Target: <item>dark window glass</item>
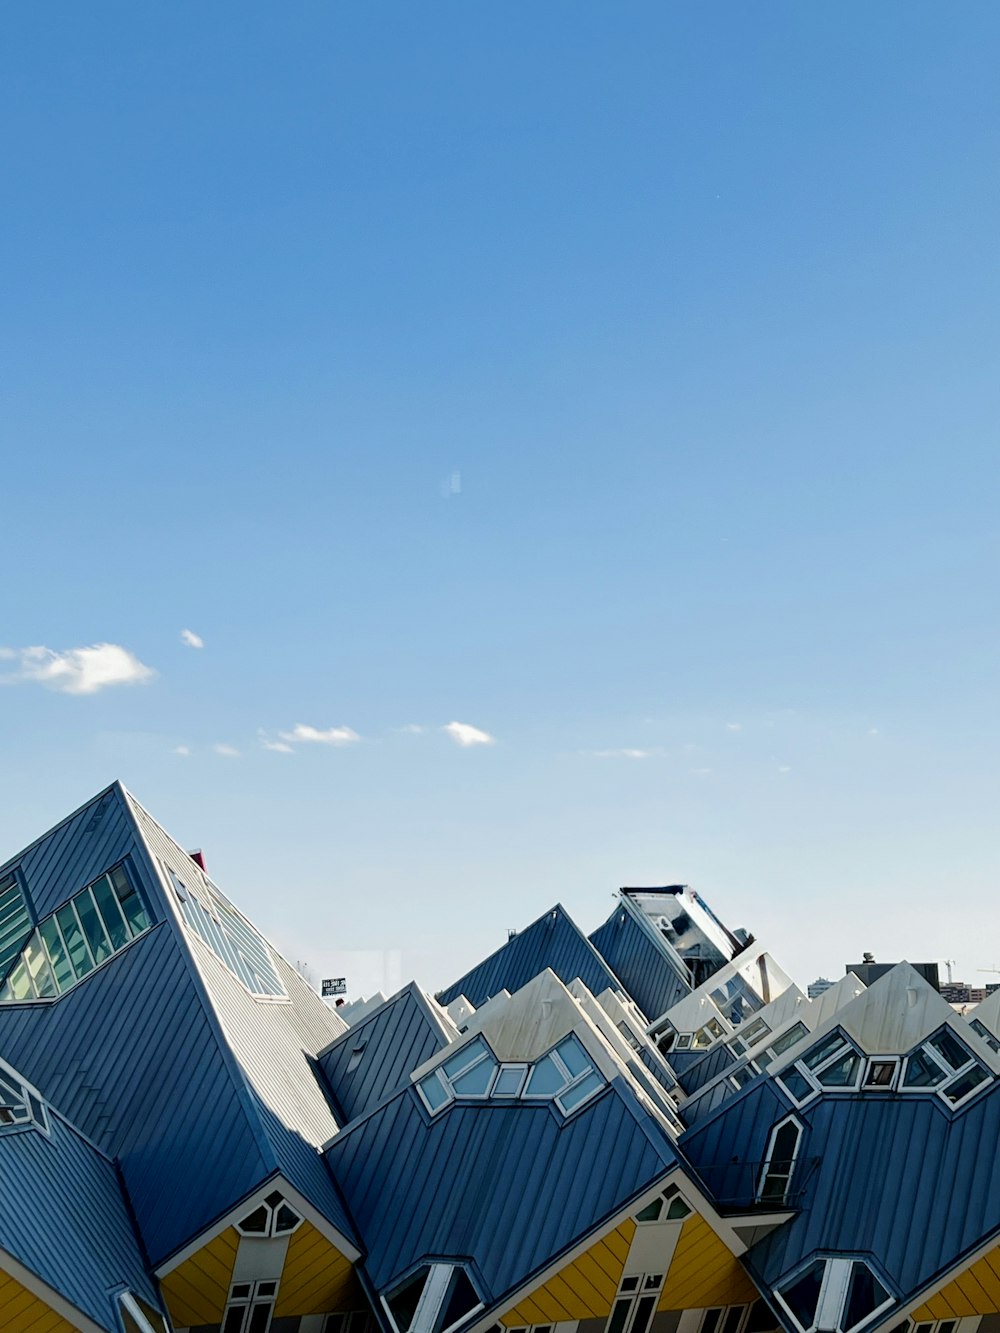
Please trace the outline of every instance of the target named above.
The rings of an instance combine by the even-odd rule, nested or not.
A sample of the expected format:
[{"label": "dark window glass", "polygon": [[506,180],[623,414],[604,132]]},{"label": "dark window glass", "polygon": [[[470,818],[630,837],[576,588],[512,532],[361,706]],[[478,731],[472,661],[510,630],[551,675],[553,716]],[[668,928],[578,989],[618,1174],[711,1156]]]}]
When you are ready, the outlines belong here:
[{"label": "dark window glass", "polygon": [[822,1086],[831,1088],[852,1087],[856,1084],[861,1061],[860,1057],[853,1051],[849,1051],[815,1076]]},{"label": "dark window glass", "polygon": [[64,938],[76,976],[81,979],[92,970],[94,965],[72,904],[66,904],[56,912],[56,917]]},{"label": "dark window glass", "polygon": [[276,1211],[274,1230],[277,1235],[294,1229],[300,1220],[297,1214],[286,1204],[282,1203]]},{"label": "dark window glass", "polygon": [[623,1333],[631,1307],[631,1298],[619,1298],[615,1303],[605,1333]]},{"label": "dark window glass", "polygon": [[764,1300],[759,1298],[751,1307],[745,1327],[744,1333],[768,1333],[779,1328],[778,1321]]},{"label": "dark window glass", "polygon": [[77,895],[73,901],[95,960],[98,963],[111,956],[113,949],[99,917],[92,895],[88,889]]},{"label": "dark window glass", "polygon": [[394,1322],[400,1333],[405,1333],[409,1328],[416,1310],[419,1299],[429,1274],[429,1267],[425,1264],[407,1279],[388,1296],[387,1303]]},{"label": "dark window glass", "polygon": [[638,1222],[650,1222],[658,1220],[663,1206],[662,1200],[655,1199],[636,1214],[635,1219]]},{"label": "dark window glass", "polygon": [[730,1309],[723,1324],[722,1333],[736,1333],[743,1315],[745,1307],[740,1306]]},{"label": "dark window glass", "polygon": [[240,1221],[240,1229],[252,1234],[266,1234],[269,1220],[269,1213],[267,1208],[261,1205]]},{"label": "dark window glass", "polygon": [[947,1075],[933,1059],[922,1050],[918,1049],[907,1059],[903,1086],[910,1088],[934,1087],[944,1081]]},{"label": "dark window glass", "polygon": [[250,1318],[247,1328],[247,1333],[267,1333],[269,1318],[272,1308],[272,1301],[269,1299],[263,1302],[257,1301],[252,1305]]},{"label": "dark window glass", "polygon": [[123,868],[120,866],[111,871],[111,879],[123,913],[133,935],[139,934],[150,926],[150,919],[141,898],[130,882]]},{"label": "dark window glass", "polygon": [[946,1098],[953,1104],[959,1101],[978,1087],[987,1082],[990,1076],[987,1070],[977,1064],[950,1084],[943,1090]]},{"label": "dark window glass", "polygon": [[816,1260],[788,1286],[781,1291],[782,1298],[801,1328],[806,1329],[812,1325],[815,1319],[825,1267],[825,1261]]},{"label": "dark window glass", "polygon": [[844,1315],[842,1321],[843,1333],[847,1333],[868,1317],[888,1299],[888,1293],[868,1266],[861,1262],[855,1262],[852,1266]]},{"label": "dark window glass", "polygon": [[804,1076],[793,1067],[785,1071],[779,1076],[788,1091],[796,1101],[802,1101],[813,1093],[814,1089]]},{"label": "dark window glass", "polygon": [[481,1302],[465,1270],[457,1267],[452,1272],[444,1298],[433,1326],[433,1333],[441,1333],[462,1319]]},{"label": "dark window glass", "polygon": [[39,921],[39,934],[44,940],[56,979],[56,984],[60,990],[65,990],[76,981],[76,976],[64,946],[55,917],[47,917],[47,920]]},{"label": "dark window glass", "polygon": [[706,1310],[701,1326],[700,1333],[714,1333],[718,1325],[723,1312],[720,1308]]},{"label": "dark window glass", "polygon": [[835,1031],[809,1050],[802,1058],[803,1064],[812,1071],[826,1059],[830,1057],[845,1044],[844,1039],[839,1031]]},{"label": "dark window glass", "polygon": [[229,1307],[227,1311],[222,1329],[222,1333],[242,1333],[243,1323],[244,1318],[247,1312],[247,1305]]},{"label": "dark window glass", "polygon": [[965,1048],[946,1028],[930,1039],[929,1043],[952,1069],[958,1069],[969,1060],[970,1054]]},{"label": "dark window glass", "polygon": [[657,1295],[643,1295],[637,1301],[635,1315],[630,1333],[646,1333],[655,1310],[657,1301]]},{"label": "dark window glass", "polygon": [[130,933],[122,915],[117,897],[113,891],[109,880],[105,875],[92,886],[94,896],[107,932],[116,951],[124,947],[130,939]]},{"label": "dark window glass", "polygon": [[772,1055],[776,1056],[788,1049],[806,1035],[807,1029],[803,1023],[796,1023],[767,1047]]}]

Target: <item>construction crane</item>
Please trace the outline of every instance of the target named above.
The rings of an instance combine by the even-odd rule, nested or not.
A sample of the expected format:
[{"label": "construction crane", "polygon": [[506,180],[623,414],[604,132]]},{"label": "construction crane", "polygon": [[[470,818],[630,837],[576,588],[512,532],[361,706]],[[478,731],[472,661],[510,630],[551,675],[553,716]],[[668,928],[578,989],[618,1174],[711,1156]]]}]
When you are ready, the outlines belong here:
[{"label": "construction crane", "polygon": [[953,974],[952,969],[956,964],[956,960],[941,960],[946,968],[947,972],[948,984],[951,985],[953,981]]}]

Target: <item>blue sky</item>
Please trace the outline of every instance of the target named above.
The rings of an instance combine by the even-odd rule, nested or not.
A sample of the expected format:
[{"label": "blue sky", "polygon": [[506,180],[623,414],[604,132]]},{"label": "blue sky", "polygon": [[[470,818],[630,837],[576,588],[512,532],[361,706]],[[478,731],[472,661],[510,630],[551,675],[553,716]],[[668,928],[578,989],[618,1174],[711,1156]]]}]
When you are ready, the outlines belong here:
[{"label": "blue sky", "polygon": [[558,899],[590,930],[620,884],[691,882],[729,923],[751,926],[803,983],[861,956],[952,959],[969,982],[1000,961],[996,927],[998,750],[998,38],[996,5],[552,3],[538,5],[19,5],[6,10],[0,51],[5,201],[0,213],[4,559],[0,596],[0,844],[8,855],[116,776],[187,845],[202,844],[221,884],[291,956],[360,990],[411,976],[441,986]]}]

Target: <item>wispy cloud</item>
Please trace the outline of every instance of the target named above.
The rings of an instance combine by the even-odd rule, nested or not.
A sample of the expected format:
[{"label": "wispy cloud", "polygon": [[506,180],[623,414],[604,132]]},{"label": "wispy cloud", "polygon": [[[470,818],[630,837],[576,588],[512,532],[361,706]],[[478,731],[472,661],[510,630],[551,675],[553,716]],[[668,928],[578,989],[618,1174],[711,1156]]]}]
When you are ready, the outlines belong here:
[{"label": "wispy cloud", "polygon": [[743,728],[743,724],[739,722],[728,722],[726,725],[726,729],[730,731],[737,732],[741,731]]},{"label": "wispy cloud", "polygon": [[352,728],[345,726],[322,729],[310,725],[298,723],[289,731],[279,733],[280,740],[290,745],[299,743],[310,744],[314,743],[332,746],[344,746],[358,742],[362,738]]},{"label": "wispy cloud", "polygon": [[189,757],[191,754],[191,750],[189,746],[181,744],[174,747],[173,752],[176,755],[183,757]]},{"label": "wispy cloud", "polygon": [[239,749],[227,743],[216,743],[213,747],[215,753],[221,756],[232,758],[240,757],[241,753]]},{"label": "wispy cloud", "polygon": [[595,758],[625,758],[635,760],[641,760],[650,757],[653,752],[647,749],[622,747],[609,749],[587,751]]},{"label": "wispy cloud", "polygon": [[711,767],[699,767],[689,769],[689,773],[693,775],[702,777],[710,775],[714,772]]},{"label": "wispy cloud", "polygon": [[420,735],[425,733],[425,727],[419,724],[408,724],[396,729],[403,734]]},{"label": "wispy cloud", "polygon": [[180,631],[180,638],[182,642],[188,646],[196,649],[200,649],[204,647],[204,641],[202,637],[188,628],[185,628]]},{"label": "wispy cloud", "polygon": [[442,482],[441,490],[444,498],[448,498],[461,493],[462,487],[462,480],[460,471],[456,470],[449,474]]},{"label": "wispy cloud", "polygon": [[20,649],[5,648],[0,651],[0,658],[17,663],[17,670],[0,676],[0,681],[7,684],[36,683],[60,692],[76,695],[91,694],[110,686],[146,683],[155,676],[156,672],[120,644],[100,643],[94,645],[58,651],[42,646],[33,646]]},{"label": "wispy cloud", "polygon": [[266,750],[279,753],[293,753],[293,747],[285,741],[271,738],[263,728],[258,728],[258,739],[262,747]]},{"label": "wispy cloud", "polygon": [[450,736],[453,741],[461,747],[465,748],[482,745],[495,745],[495,737],[485,731],[470,724],[454,721],[442,727],[443,731]]}]

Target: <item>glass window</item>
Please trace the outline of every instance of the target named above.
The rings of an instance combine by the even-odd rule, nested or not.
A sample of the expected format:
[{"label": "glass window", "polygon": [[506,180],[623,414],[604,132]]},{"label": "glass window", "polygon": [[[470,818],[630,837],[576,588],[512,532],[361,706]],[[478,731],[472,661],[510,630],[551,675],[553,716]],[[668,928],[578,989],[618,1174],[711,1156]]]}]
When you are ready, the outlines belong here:
[{"label": "glass window", "polygon": [[947,1075],[946,1071],[921,1048],[907,1058],[903,1083],[904,1088],[932,1088],[943,1082]]},{"label": "glass window", "polygon": [[21,951],[26,938],[32,930],[32,919],[22,890],[16,875],[10,875],[0,880],[0,977],[6,974],[8,967]]},{"label": "glass window", "polygon": [[971,1058],[970,1053],[953,1035],[946,1027],[930,1038],[928,1043],[952,1070],[958,1070]]},{"label": "glass window", "polygon": [[861,1067],[861,1057],[851,1049],[815,1075],[822,1087],[833,1088],[841,1088],[856,1087]]},{"label": "glass window", "polygon": [[445,1295],[432,1326],[432,1333],[442,1333],[463,1319],[480,1305],[480,1300],[464,1268],[455,1267],[452,1272]]},{"label": "glass window", "polygon": [[519,1064],[501,1065],[490,1093],[492,1097],[517,1097],[525,1080],[527,1065]]},{"label": "glass window", "polygon": [[54,916],[40,922],[38,930],[49,956],[57,987],[61,991],[67,989],[76,979]]},{"label": "glass window", "polygon": [[438,1075],[437,1071],[434,1071],[418,1082],[418,1087],[430,1110],[435,1111],[445,1104],[449,1099],[449,1093],[446,1087]]},{"label": "glass window", "polygon": [[808,1030],[804,1023],[798,1022],[781,1034],[767,1047],[773,1058],[777,1057],[804,1037]]},{"label": "glass window", "polygon": [[99,963],[112,955],[113,949],[98,913],[92,893],[88,887],[76,896],[73,901],[95,962]]},{"label": "glass window", "polygon": [[848,1333],[872,1314],[889,1299],[889,1294],[875,1276],[867,1264],[855,1261],[852,1265],[844,1313],[840,1325],[844,1333]]},{"label": "glass window", "polygon": [[977,1089],[991,1080],[991,1074],[983,1067],[975,1063],[970,1069],[960,1075],[942,1089],[944,1097],[952,1104],[956,1104],[964,1099]]},{"label": "glass window", "polygon": [[57,911],[55,915],[67,947],[72,965],[77,978],[85,977],[94,968],[94,962],[72,903],[67,903]]},{"label": "glass window", "polygon": [[536,1096],[551,1097],[560,1091],[566,1081],[565,1074],[558,1068],[551,1053],[542,1058],[533,1065],[525,1090],[525,1095],[529,1097]]},{"label": "glass window", "polygon": [[807,1080],[796,1068],[793,1067],[784,1071],[778,1076],[778,1080],[790,1095],[795,1102],[802,1102],[814,1094],[815,1090]]},{"label": "glass window", "polygon": [[802,1062],[809,1070],[814,1070],[846,1045],[845,1040],[839,1030],[830,1034],[814,1046],[802,1056]]},{"label": "glass window", "polygon": [[123,914],[134,936],[149,928],[150,920],[140,896],[131,884],[123,867],[119,866],[110,871],[110,877]]},{"label": "glass window", "polygon": [[94,897],[108,935],[116,951],[124,947],[131,937],[129,929],[124,919],[118,899],[111,887],[111,883],[105,875],[92,886]]},{"label": "glass window", "polygon": [[640,1210],[635,1216],[635,1222],[653,1222],[658,1221],[663,1208],[663,1202],[662,1198],[657,1198]]},{"label": "glass window", "polygon": [[456,1096],[473,1097],[485,1096],[492,1081],[495,1067],[492,1061],[484,1056],[471,1067],[451,1080],[452,1088]]},{"label": "glass window", "polygon": [[809,1329],[815,1321],[825,1269],[825,1260],[816,1260],[787,1286],[780,1290],[780,1296],[801,1329]]},{"label": "glass window", "polygon": [[558,1105],[567,1114],[601,1088],[604,1084],[603,1078],[595,1071],[591,1069],[585,1076],[576,1082],[556,1099]]},{"label": "glass window", "polygon": [[556,1051],[565,1064],[571,1076],[575,1078],[591,1069],[591,1062],[585,1050],[580,1042],[576,1037],[571,1035],[558,1044]]},{"label": "glass window", "polygon": [[986,1042],[990,1049],[996,1053],[1000,1053],[1000,1042],[986,1027],[979,1019],[972,1019],[970,1024],[974,1031]]},{"label": "glass window", "polygon": [[797,1120],[789,1119],[778,1124],[772,1132],[758,1197],[761,1202],[780,1205],[785,1203],[789,1184],[797,1153],[802,1130]]}]

